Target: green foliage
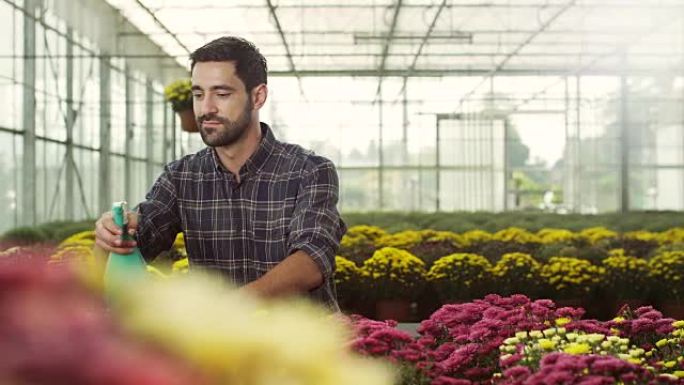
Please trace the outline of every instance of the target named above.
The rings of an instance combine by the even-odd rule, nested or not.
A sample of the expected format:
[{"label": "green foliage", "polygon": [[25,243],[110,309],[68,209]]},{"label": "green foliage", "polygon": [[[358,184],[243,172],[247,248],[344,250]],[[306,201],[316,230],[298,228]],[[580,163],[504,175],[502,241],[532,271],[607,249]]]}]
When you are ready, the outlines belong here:
[{"label": "green foliage", "polygon": [[20,227],[7,231],[2,237],[2,241],[19,244],[27,244],[45,242],[48,238],[47,234],[39,228],[27,227]]},{"label": "green foliage", "polygon": [[95,225],[95,220],[83,220],[81,221],[58,221],[45,223],[34,227],[21,227],[9,230],[3,234],[1,238],[3,242],[16,243],[56,242],[60,242],[72,235],[80,232],[94,229]]},{"label": "green foliage", "polygon": [[625,214],[617,213],[594,215],[568,214],[564,215],[530,211],[516,211],[503,213],[481,212],[451,212],[429,213],[407,212],[351,212],[343,213],[343,218],[349,226],[360,225],[375,225],[390,233],[406,230],[427,229],[450,231],[461,233],[475,229],[488,231],[493,233],[511,227],[519,227],[534,232],[546,228],[565,229],[573,231],[578,231],[588,228],[601,226],[611,230],[620,232],[637,230],[656,231],[662,231],[677,227],[684,227],[684,217],[678,212],[633,212]]}]

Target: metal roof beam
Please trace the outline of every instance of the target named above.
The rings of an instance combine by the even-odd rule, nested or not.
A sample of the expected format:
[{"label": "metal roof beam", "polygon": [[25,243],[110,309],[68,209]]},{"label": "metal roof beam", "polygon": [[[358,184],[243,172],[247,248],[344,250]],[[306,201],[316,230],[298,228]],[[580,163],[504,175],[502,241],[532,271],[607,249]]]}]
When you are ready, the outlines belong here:
[{"label": "metal roof beam", "polygon": [[[324,37],[336,35],[347,36],[351,35],[356,38],[386,38],[385,34],[376,34],[364,31],[342,30],[294,30],[290,31],[282,31],[287,36],[324,36]],[[548,34],[571,35],[576,34],[580,35],[623,36],[627,33],[636,33],[631,31],[618,31],[614,29],[588,28],[583,29],[560,29],[548,30],[543,33]],[[474,35],[526,34],[536,33],[537,29],[469,29],[469,30],[449,32],[449,34]],[[404,30],[401,35],[394,34],[393,40],[411,40],[419,38],[425,34],[421,31],[414,31]],[[175,32],[176,36],[193,35],[221,35],[226,33],[226,30],[204,31],[183,31]],[[166,32],[160,32],[120,31],[117,36],[137,36],[141,35],[152,36],[166,34]],[[268,31],[249,31],[250,35],[272,35],[278,32]],[[684,4],[680,9],[684,10]],[[446,36],[437,36],[442,38]]]},{"label": "metal roof beam", "polygon": [[273,19],[285,50],[287,59],[290,66],[290,69],[298,81],[298,85],[300,90],[300,94],[305,98],[304,90],[303,89],[300,76],[299,76],[295,65],[293,59],[288,43],[280,23],[280,21],[276,13],[276,9],[273,5],[271,0],[266,0],[269,11]]},{"label": "metal roof beam", "polygon": [[[591,69],[577,68],[564,68],[546,69],[532,68],[502,69],[498,74],[504,76],[565,76],[573,74],[612,76],[617,76],[625,71],[617,70],[613,65],[608,68],[595,68]],[[423,70],[385,70],[384,77],[434,77],[457,76],[481,76],[489,74],[490,70],[462,68],[456,69],[452,67],[448,68]],[[297,74],[301,77],[338,77],[342,76],[361,77],[377,77],[377,69],[334,69],[332,70],[300,70]],[[640,68],[629,68],[627,73],[631,75],[653,75],[656,70],[652,66]],[[681,74],[681,69],[684,63],[680,62],[670,67],[657,70],[658,74],[670,73],[677,76]],[[275,71],[269,71],[269,77],[295,76],[291,71]]]},{"label": "metal roof beam", "polygon": [[[523,3],[512,3],[504,1],[499,2],[494,2],[472,3],[473,2],[459,3],[452,2],[445,7],[448,8],[471,8],[480,9],[485,8],[490,9],[495,8],[516,9],[558,8],[563,6],[563,4],[555,4],[542,1]],[[344,3],[295,4],[286,4],[278,5],[278,8],[299,10],[302,9],[364,9],[387,8],[387,4],[374,4],[360,3],[356,4]],[[617,1],[606,1],[591,3],[586,3],[578,4],[578,7],[591,9],[598,8],[614,8],[651,9],[655,6],[642,0],[636,0],[632,2],[626,2],[623,0]],[[188,5],[171,5],[160,7],[166,10],[195,10],[199,8],[203,9],[222,10],[251,9],[259,9],[263,7],[253,4],[239,4],[237,5],[204,5],[200,6]],[[672,0],[669,2],[656,4],[659,9],[666,8],[682,8],[682,4],[677,0]],[[435,5],[430,3],[418,4],[404,4],[404,8],[414,8],[425,9],[433,7]]]},{"label": "metal roof beam", "polygon": [[[579,51],[577,52],[532,52],[520,53],[517,57],[547,57],[551,58],[564,57],[582,57],[586,59],[604,58],[614,53]],[[63,54],[48,54],[26,55],[21,54],[13,55],[0,55],[0,59],[33,59],[37,58],[41,59],[58,58],[89,58],[106,56],[94,53],[92,54],[75,54],[71,55]],[[321,58],[338,57],[342,58],[365,57],[373,57],[382,58],[383,54],[347,53],[303,53],[301,54],[291,54],[291,58]],[[458,52],[456,53],[435,53],[423,55],[424,58],[464,57],[471,58],[486,57],[484,58],[505,56],[505,53],[482,52]],[[676,52],[636,52],[627,54],[628,57],[647,58],[678,58],[684,56],[680,53]],[[128,53],[130,54],[106,55],[110,57],[134,59],[158,59],[169,58],[169,55],[161,54],[144,54]],[[414,53],[396,53],[388,56],[397,58],[413,57]],[[285,54],[269,54],[268,58],[275,58],[288,57]],[[186,57],[186,55],[174,55],[171,57]],[[483,69],[483,71],[490,71],[490,69]]]},{"label": "metal roof beam", "polygon": [[402,0],[397,0],[395,7],[393,16],[391,24],[388,33],[386,34],[382,52],[381,57],[381,62],[378,69],[378,76],[379,76],[377,89],[376,90],[376,99],[380,99],[381,87],[383,79],[383,74],[385,70],[387,57],[388,57],[389,50],[396,27],[398,19],[399,14],[402,6]]},{"label": "metal roof beam", "polygon": [[156,17],[155,13],[150,10],[145,4],[143,4],[141,0],[135,0],[138,5],[150,16],[151,16],[156,24],[165,31],[165,33],[172,37],[179,46],[182,47],[189,55],[191,52],[185,44],[181,42],[177,35],[169,30],[164,23],[163,23]]},{"label": "metal roof beam", "polygon": [[539,29],[532,34],[520,44],[511,52],[473,88],[460,99],[458,107],[461,107],[466,99],[470,96],[483,84],[489,79],[496,75],[500,71],[501,71],[506,64],[524,48],[530,44],[534,39],[542,33],[555,21],[564,13],[577,3],[577,0],[570,0],[559,10],[551,17],[541,25]]},{"label": "metal roof beam", "polygon": [[[674,19],[669,18],[662,21],[662,23],[658,22],[653,23],[651,28],[648,32],[641,34],[639,39],[631,40],[625,40],[623,45],[615,49],[611,52],[596,57],[589,63],[565,74],[565,76],[576,76],[585,75],[590,68],[603,59],[625,52],[628,47],[639,43],[644,38],[667,24],[671,23]],[[560,78],[559,81],[555,82],[516,105],[513,109],[514,111],[524,106],[528,103],[535,100],[539,95],[543,95],[547,91],[562,81]],[[620,68],[614,71],[613,75],[617,76],[621,75],[628,76],[638,74],[634,71],[643,71],[640,69],[635,69],[633,65],[626,68]],[[642,75],[651,76],[655,74],[670,74],[677,77],[676,72],[668,69],[663,71],[656,68],[651,68],[651,70],[644,70]],[[684,60],[674,68],[679,68],[681,74],[681,68],[684,68]]]},{"label": "metal roof beam", "polygon": [[[424,47],[432,32],[441,13],[446,5],[447,0],[442,0],[442,1],[434,16],[432,21],[422,40],[409,68],[409,72],[415,71],[415,66],[417,61],[421,54]],[[403,86],[401,91],[403,93]]]},{"label": "metal roof beam", "polygon": [[[432,21],[421,42],[418,49],[413,58],[406,75],[404,75],[405,77],[414,76],[415,68],[417,61],[421,54],[424,47],[432,32],[441,13],[446,5],[446,0],[443,0],[440,5],[435,14]],[[405,81],[399,91],[398,95],[401,95],[405,91],[406,83]]]}]

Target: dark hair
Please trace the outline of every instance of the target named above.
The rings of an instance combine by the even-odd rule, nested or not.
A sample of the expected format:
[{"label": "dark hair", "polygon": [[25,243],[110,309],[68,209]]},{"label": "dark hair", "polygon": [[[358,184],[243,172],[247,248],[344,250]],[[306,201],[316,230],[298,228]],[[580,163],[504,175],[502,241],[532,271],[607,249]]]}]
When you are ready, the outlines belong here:
[{"label": "dark hair", "polygon": [[266,60],[255,45],[244,39],[236,37],[226,36],[214,40],[195,50],[190,56],[192,70],[197,62],[224,61],[229,61],[234,62],[236,69],[236,74],[245,85],[247,91],[249,92],[256,86],[263,83],[267,83],[267,65]]}]

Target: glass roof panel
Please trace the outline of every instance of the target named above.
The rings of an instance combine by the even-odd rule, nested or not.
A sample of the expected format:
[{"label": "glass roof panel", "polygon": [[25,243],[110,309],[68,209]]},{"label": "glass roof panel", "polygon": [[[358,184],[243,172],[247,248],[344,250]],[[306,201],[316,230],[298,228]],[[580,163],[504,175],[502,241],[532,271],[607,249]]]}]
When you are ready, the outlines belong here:
[{"label": "glass roof panel", "polygon": [[631,66],[644,67],[655,64],[670,67],[682,62],[684,46],[684,3],[680,0],[501,0],[267,0],[263,1],[243,0],[224,1],[206,0],[189,1],[173,0],[107,0],[138,28],[186,67],[188,53],[220,35],[239,35],[255,43],[268,59],[270,71],[280,74],[305,72],[311,74],[372,74],[383,69],[397,71],[427,70],[448,72],[461,69],[477,71],[533,69],[571,73],[585,67],[589,71],[594,65],[606,70],[621,60],[607,56],[627,54]]}]

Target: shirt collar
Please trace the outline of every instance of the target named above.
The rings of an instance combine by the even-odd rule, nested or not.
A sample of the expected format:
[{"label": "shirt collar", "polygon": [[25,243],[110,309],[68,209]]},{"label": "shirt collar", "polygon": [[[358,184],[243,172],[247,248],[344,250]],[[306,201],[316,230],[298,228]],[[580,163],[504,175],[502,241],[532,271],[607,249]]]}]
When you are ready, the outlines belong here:
[{"label": "shirt collar", "polygon": [[[270,155],[274,151],[276,140],[270,127],[266,123],[260,122],[260,128],[262,133],[260,143],[256,150],[247,160],[240,170],[240,179],[243,180],[247,175],[258,173],[265,164]],[[211,152],[214,166],[217,171],[228,172],[222,164],[219,159],[215,149],[211,147]]]}]

